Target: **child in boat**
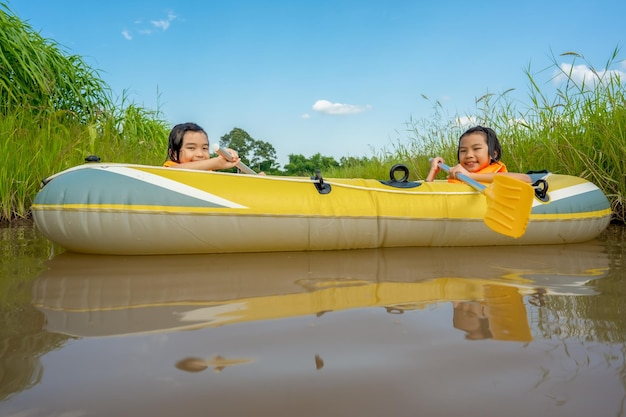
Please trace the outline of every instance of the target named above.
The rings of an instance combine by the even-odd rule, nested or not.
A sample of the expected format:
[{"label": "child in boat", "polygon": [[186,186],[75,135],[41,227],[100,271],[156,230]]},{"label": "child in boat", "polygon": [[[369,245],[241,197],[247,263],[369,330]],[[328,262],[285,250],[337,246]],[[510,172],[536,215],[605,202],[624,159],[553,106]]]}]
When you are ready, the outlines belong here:
[{"label": "child in boat", "polygon": [[[520,173],[509,173],[504,163],[500,162],[501,154],[501,147],[495,132],[491,128],[479,126],[476,126],[465,131],[460,137],[457,156],[458,160],[458,165],[451,167],[448,176],[448,182],[463,182],[457,179],[457,174],[461,173],[470,178],[476,181],[487,183],[493,182],[494,175],[506,175],[511,176],[528,183],[533,182],[528,175]],[[432,158],[430,171],[425,181],[430,183],[440,171],[439,163],[445,163],[441,157]]]},{"label": "child in boat", "polygon": [[194,123],[182,123],[173,127],[169,135],[167,159],[162,166],[191,169],[204,170],[209,171],[227,169],[235,167],[240,161],[238,154],[231,149],[228,149],[233,157],[233,161],[229,161],[220,155],[211,158],[209,151],[209,142],[207,133],[198,125]]}]

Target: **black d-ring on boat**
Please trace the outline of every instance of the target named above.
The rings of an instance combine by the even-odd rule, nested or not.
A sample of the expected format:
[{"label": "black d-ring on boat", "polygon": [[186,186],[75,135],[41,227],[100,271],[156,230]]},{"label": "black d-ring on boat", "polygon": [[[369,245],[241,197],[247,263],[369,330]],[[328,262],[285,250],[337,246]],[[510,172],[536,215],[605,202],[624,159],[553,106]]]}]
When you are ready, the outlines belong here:
[{"label": "black d-ring on boat", "polygon": [[318,168],[315,172],[315,176],[310,177],[312,181],[313,179],[313,183],[320,194],[326,194],[330,193],[331,189],[331,185],[327,183],[325,183],[321,175],[321,172]]}]

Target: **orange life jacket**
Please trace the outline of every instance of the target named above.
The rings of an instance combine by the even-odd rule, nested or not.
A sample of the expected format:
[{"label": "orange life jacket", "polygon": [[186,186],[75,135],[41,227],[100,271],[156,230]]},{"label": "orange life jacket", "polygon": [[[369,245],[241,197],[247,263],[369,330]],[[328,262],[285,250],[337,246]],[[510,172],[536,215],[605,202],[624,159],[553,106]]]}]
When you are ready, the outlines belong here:
[{"label": "orange life jacket", "polygon": [[165,167],[172,167],[177,166],[180,164],[178,163],[170,160],[166,160],[163,165]]},{"label": "orange life jacket", "polygon": [[[499,173],[508,172],[508,171],[504,163],[497,161],[498,162],[494,162],[478,171],[474,172],[474,173],[478,174],[493,173]],[[447,182],[454,183],[463,183],[463,181],[449,178]]]}]

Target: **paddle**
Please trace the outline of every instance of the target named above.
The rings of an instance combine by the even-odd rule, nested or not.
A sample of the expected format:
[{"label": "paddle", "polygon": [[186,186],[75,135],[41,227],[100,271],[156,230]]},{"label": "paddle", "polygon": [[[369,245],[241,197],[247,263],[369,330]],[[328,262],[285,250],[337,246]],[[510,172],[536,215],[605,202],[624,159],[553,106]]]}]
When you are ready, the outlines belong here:
[{"label": "paddle", "polygon": [[[515,238],[518,238],[524,235],[529,219],[534,195],[532,187],[528,184],[522,181],[512,177],[504,175],[495,175],[493,183],[488,186],[486,186],[474,180],[463,174],[457,174],[455,177],[471,186],[485,195],[487,200],[487,209],[484,217],[484,221],[487,226],[498,233]],[[450,172],[450,167],[443,163],[439,163],[439,166],[447,172]]]},{"label": "paddle", "polygon": [[[220,146],[219,144],[215,143],[213,146],[214,151],[219,154],[227,160],[232,162],[233,158],[230,152],[225,148]],[[257,175],[257,173],[242,162],[241,161],[236,164],[236,166],[239,170],[246,174]]]}]

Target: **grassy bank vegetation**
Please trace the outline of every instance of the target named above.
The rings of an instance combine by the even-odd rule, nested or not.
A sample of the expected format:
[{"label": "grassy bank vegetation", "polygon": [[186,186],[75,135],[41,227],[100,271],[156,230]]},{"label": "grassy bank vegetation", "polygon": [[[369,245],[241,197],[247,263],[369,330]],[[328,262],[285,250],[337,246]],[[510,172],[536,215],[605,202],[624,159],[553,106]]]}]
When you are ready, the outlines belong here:
[{"label": "grassy bank vegetation", "polygon": [[[28,218],[30,206],[43,178],[66,168],[82,163],[88,155],[97,155],[104,161],[137,163],[159,165],[164,161],[169,127],[159,110],[146,109],[124,99],[114,100],[111,92],[96,71],[87,66],[79,56],[69,54],[53,41],[44,39],[0,2],[0,95],[0,222]],[[471,125],[480,124],[494,128],[503,142],[503,159],[511,171],[547,170],[587,178],[602,188],[611,201],[615,219],[623,223],[626,218],[624,203],[626,192],[626,86],[616,73],[607,71],[618,57],[618,48],[604,68],[594,72],[594,78],[580,81],[554,59],[552,71],[564,79],[563,87],[549,93],[544,91],[528,67],[526,73],[529,83],[528,104],[523,104],[513,99],[510,91],[496,95],[487,94],[478,99],[474,114],[463,116]],[[380,149],[373,158],[344,158],[337,168],[325,169],[324,177],[369,177],[385,179],[393,163],[403,163],[409,167],[413,179],[425,178],[429,167],[428,158],[439,155],[454,164],[458,137],[467,126],[458,115],[447,116],[441,103],[434,102],[432,118],[407,121],[407,131],[388,149]],[[566,53],[572,64],[583,62],[593,68],[580,54]]]},{"label": "grassy bank vegetation", "polygon": [[127,101],[124,95],[116,102],[107,86],[97,72],[84,63],[81,57],[68,54],[54,41],[43,38],[28,25],[15,16],[6,5],[0,2],[0,133],[0,200],[1,206],[0,221],[28,218],[30,205],[43,179],[60,170],[82,163],[87,156],[95,154],[108,161],[159,164],[164,160],[169,128],[158,111],[145,109]]},{"label": "grassy bank vegetation", "polygon": [[97,155],[105,161],[159,164],[165,159],[164,150],[167,146],[167,128],[164,123],[152,119],[150,113],[130,105],[119,116],[114,113],[107,113],[100,116],[90,124],[84,124],[76,121],[72,115],[62,110],[55,111],[44,114],[33,114],[30,110],[17,109],[0,117],[0,146],[3,150],[0,159],[0,198],[1,204],[0,221],[28,218],[30,205],[43,179],[58,171],[84,162],[85,158],[90,155]]}]

